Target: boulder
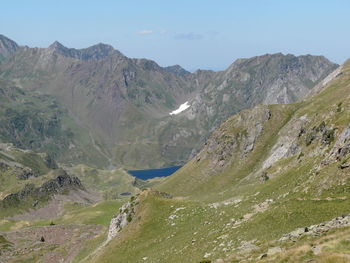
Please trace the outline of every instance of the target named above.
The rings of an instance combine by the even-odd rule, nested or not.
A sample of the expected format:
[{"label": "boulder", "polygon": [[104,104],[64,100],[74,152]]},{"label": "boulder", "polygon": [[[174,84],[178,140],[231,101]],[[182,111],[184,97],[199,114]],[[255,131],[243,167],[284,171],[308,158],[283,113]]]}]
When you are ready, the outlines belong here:
[{"label": "boulder", "polygon": [[267,252],[267,255],[270,256],[283,252],[281,251],[283,250],[279,247],[272,247],[274,248],[269,248]]}]

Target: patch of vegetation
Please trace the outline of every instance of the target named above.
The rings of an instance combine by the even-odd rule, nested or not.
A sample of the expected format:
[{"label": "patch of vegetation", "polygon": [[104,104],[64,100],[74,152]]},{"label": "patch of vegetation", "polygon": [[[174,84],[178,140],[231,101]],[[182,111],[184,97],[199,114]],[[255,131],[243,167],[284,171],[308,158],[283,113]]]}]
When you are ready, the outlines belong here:
[{"label": "patch of vegetation", "polygon": [[78,165],[69,170],[74,174],[80,178],[84,186],[90,189],[92,189],[102,194],[105,200],[125,199],[129,196],[120,195],[123,193],[128,192],[133,195],[139,192],[139,188],[135,184],[135,178],[129,174],[123,169],[111,170],[102,170],[89,167],[85,165]]},{"label": "patch of vegetation", "polygon": [[9,241],[2,235],[0,235],[0,257],[2,253],[10,249],[12,249],[10,248],[14,245]]}]

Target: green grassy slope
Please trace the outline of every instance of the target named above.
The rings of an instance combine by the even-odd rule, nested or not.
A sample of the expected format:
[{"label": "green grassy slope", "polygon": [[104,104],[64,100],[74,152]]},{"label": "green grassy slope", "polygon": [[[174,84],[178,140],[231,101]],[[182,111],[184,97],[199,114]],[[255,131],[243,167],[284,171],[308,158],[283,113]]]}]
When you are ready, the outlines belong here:
[{"label": "green grassy slope", "polygon": [[27,151],[21,150],[9,144],[0,144],[0,199],[4,198],[8,194],[16,192],[23,188],[26,184],[31,183],[37,186],[41,185],[46,179],[54,177],[55,172],[52,171],[52,166],[56,166],[52,161],[48,162],[46,158],[47,154],[38,154],[31,151]]},{"label": "green grassy slope", "polygon": [[129,174],[123,169],[111,170],[101,170],[92,168],[85,165],[79,165],[70,169],[71,172],[80,178],[83,184],[89,189],[95,190],[100,193],[106,199],[122,199],[129,195],[133,195],[137,194],[140,190],[135,185],[134,187],[135,178]]},{"label": "green grassy slope", "polygon": [[[283,235],[297,228],[319,223],[350,212],[350,175],[348,169],[350,157],[349,133],[347,129],[350,123],[350,62],[344,65],[341,73],[319,94],[295,105],[284,105],[261,106],[237,114],[223,124],[208,141],[203,151],[175,174],[154,187],[173,195],[174,199],[165,199],[155,194],[147,194],[142,201],[138,216],[101,254],[94,257],[90,262],[212,262],[220,258],[227,262],[239,262],[231,256],[241,252],[245,241],[259,247],[261,251]],[[334,251],[341,254],[338,262],[345,262],[341,259],[350,249],[339,240],[333,244],[331,250],[322,254],[324,258],[335,258]],[[292,259],[302,259],[297,252],[298,245],[280,257],[280,262],[297,262]],[[312,257],[321,258],[309,251]],[[252,263],[257,257],[251,257]]]}]

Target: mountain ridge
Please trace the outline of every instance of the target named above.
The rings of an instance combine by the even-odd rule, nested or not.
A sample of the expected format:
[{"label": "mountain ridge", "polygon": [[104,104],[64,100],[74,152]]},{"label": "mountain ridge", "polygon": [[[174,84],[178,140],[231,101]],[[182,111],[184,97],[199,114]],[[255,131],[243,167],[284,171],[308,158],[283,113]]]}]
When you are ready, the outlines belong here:
[{"label": "mountain ridge", "polygon": [[110,45],[102,43],[99,43],[86,48],[77,49],[73,48],[68,48],[63,45],[60,42],[56,41],[50,45],[47,49],[52,51],[53,52],[57,52],[68,57],[74,58],[82,60],[94,60],[103,59],[110,56],[114,55],[124,57],[122,53],[115,49]]},{"label": "mountain ridge", "polygon": [[[152,60],[127,58],[109,45],[99,44],[83,49],[70,49],[56,42],[48,48],[30,48],[20,49],[7,59],[0,67],[0,77],[15,81],[17,85],[25,89],[53,96],[62,106],[66,107],[70,116],[89,131],[90,143],[98,146],[113,165],[120,165],[130,168],[152,168],[183,164],[200,149],[211,132],[227,118],[243,109],[262,103],[289,103],[299,100],[324,77],[338,66],[322,57],[284,55],[280,54],[266,55],[234,62],[227,70],[217,72],[200,70],[191,74],[178,66],[163,68]],[[168,114],[187,101],[191,106],[185,111],[173,117]]]}]

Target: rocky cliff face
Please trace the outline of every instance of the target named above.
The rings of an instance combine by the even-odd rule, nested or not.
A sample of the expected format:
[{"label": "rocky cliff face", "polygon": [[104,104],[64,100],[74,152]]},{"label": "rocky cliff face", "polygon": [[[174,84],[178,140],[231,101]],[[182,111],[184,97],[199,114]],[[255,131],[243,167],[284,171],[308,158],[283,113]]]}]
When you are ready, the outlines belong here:
[{"label": "rocky cliff face", "polygon": [[[257,140],[262,134],[264,125],[271,118],[271,112],[267,106],[258,106],[250,111],[242,111],[239,115],[229,119],[224,123],[231,123],[228,125],[224,125],[220,128],[216,130],[206,144],[200,155],[195,158],[198,162],[202,159],[204,159],[212,157],[212,161],[210,165],[212,170],[221,170],[234,162],[244,159],[254,148]],[[241,132],[236,133],[237,129]]]},{"label": "rocky cliff face", "polygon": [[[199,83],[200,89],[189,101],[191,108],[171,120],[165,126],[161,134],[162,150],[169,159],[177,159],[185,162],[188,156],[194,156],[199,150],[208,136],[226,120],[232,115],[242,110],[260,104],[286,104],[294,102],[306,96],[314,86],[338,66],[330,62],[326,58],[307,55],[298,57],[291,55],[274,54],[246,59],[239,59],[226,70],[221,72],[199,71],[193,74],[193,82]],[[186,145],[191,146],[186,149]]]},{"label": "rocky cliff face", "polygon": [[[111,164],[123,165],[127,167],[158,167],[183,163],[196,154],[212,131],[231,115],[241,110],[258,104],[281,103],[290,103],[303,98],[308,91],[338,66],[322,57],[274,54],[239,60],[232,64],[227,70],[219,72],[209,71],[198,71],[190,74],[179,66],[163,68],[152,61],[144,59],[130,59],[108,45],[100,44],[84,49],[74,49],[65,47],[56,41],[50,47],[42,49],[34,48],[25,48],[18,50],[1,66],[1,77],[16,81],[17,85],[27,90],[32,90],[52,96],[63,106],[68,109],[68,113],[75,122],[90,132],[84,136],[90,137],[89,143],[94,151],[99,152],[100,158]],[[186,101],[191,105],[189,109],[177,115],[168,115]]]}]

